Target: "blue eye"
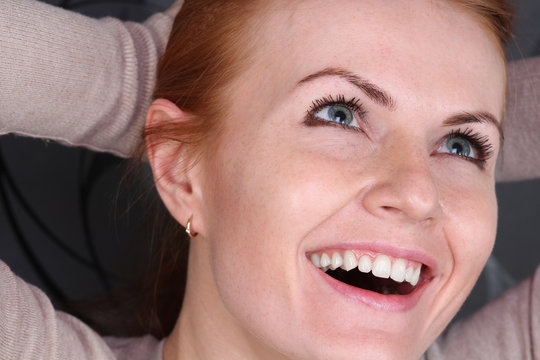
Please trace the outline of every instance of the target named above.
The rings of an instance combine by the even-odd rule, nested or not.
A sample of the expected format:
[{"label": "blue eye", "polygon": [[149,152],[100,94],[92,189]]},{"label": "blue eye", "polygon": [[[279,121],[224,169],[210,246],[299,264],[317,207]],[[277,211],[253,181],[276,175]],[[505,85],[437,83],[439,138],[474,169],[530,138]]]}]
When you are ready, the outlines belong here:
[{"label": "blue eye", "polygon": [[484,168],[487,161],[493,154],[493,148],[489,138],[487,135],[483,135],[471,129],[458,129],[453,131],[444,138],[442,143],[437,150],[438,153],[444,153],[454,155],[460,158],[473,162],[482,169]]},{"label": "blue eye", "polygon": [[308,126],[337,126],[346,130],[350,130],[358,132],[365,133],[360,125],[360,119],[365,123],[367,113],[358,99],[354,98],[347,101],[343,95],[336,96],[338,97],[328,96],[314,101],[304,120],[304,124]]},{"label": "blue eye", "polygon": [[342,105],[337,104],[331,105],[326,106],[316,113],[315,116],[318,118],[332,122],[342,125],[346,125],[348,126],[355,121],[354,114],[350,109]]},{"label": "blue eye", "polygon": [[446,139],[440,149],[442,153],[445,152],[456,155],[469,158],[476,158],[476,154],[470,141],[460,136],[455,135]]}]

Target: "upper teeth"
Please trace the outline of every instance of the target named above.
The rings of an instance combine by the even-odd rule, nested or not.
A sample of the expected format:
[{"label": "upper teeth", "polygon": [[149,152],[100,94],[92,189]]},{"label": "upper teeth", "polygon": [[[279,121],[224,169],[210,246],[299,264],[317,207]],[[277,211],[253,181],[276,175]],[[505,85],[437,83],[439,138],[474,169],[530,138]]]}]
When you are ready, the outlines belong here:
[{"label": "upper teeth", "polygon": [[334,251],[329,254],[325,252],[315,253],[311,253],[310,258],[311,262],[317,267],[325,271],[329,269],[333,270],[340,268],[349,271],[355,268],[364,273],[372,272],[374,276],[382,278],[390,278],[397,282],[401,282],[405,281],[414,286],[418,283],[421,271],[421,264],[408,260],[400,258],[393,258],[384,254],[377,254],[374,258],[366,253],[358,257],[352,250],[345,250],[344,252]]}]

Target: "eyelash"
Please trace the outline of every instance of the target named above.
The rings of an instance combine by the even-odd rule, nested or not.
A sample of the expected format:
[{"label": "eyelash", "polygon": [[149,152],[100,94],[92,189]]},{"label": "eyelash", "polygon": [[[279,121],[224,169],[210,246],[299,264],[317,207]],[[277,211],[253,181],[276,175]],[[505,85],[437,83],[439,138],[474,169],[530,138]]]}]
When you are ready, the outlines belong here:
[{"label": "eyelash", "polygon": [[[323,120],[316,117],[316,114],[324,108],[330,106],[337,105],[346,106],[359,120],[364,119],[367,113],[359,99],[354,97],[350,100],[346,100],[344,95],[339,95],[334,98],[332,94],[313,101],[311,106],[307,112],[304,122],[306,126],[329,126],[340,127],[345,129],[363,133],[365,134],[364,130],[359,127]],[[459,155],[461,158],[474,163],[481,168],[484,168],[487,161],[493,154],[493,146],[489,141],[489,137],[476,132],[470,128],[464,129],[459,129],[453,130],[443,138],[443,142],[456,137],[460,137],[468,141],[477,153],[477,158]]]},{"label": "eyelash", "polygon": [[460,129],[453,130],[442,140],[445,141],[456,137],[460,137],[464,139],[469,142],[477,153],[477,158],[470,157],[466,156],[459,156],[464,159],[472,162],[479,166],[479,167],[484,168],[486,163],[491,157],[493,154],[493,145],[489,142],[489,138],[487,135],[483,135],[477,132],[470,128],[464,130]]},{"label": "eyelash", "polygon": [[334,122],[323,120],[316,117],[316,114],[324,108],[329,106],[338,105],[346,107],[359,119],[365,118],[366,112],[360,100],[354,97],[349,100],[345,100],[345,96],[341,95],[334,97],[331,95],[313,101],[311,106],[307,112],[304,124],[308,126],[316,126],[323,125],[341,127],[347,130],[351,130],[364,133],[362,129],[358,127],[345,124],[341,124]]}]

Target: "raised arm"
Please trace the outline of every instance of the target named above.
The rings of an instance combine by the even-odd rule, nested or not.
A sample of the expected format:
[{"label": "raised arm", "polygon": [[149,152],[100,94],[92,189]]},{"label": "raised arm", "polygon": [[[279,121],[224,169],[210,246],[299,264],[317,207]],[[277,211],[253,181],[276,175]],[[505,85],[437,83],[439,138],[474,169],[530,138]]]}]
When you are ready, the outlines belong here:
[{"label": "raised arm", "polygon": [[0,134],[11,133],[53,139],[68,144],[82,146],[101,151],[106,151],[122,156],[129,156],[138,142],[153,88],[157,61],[165,46],[174,16],[184,1],[178,0],[168,11],[153,16],[143,24],[124,22],[111,18],[97,20],[33,0],[3,0],[0,12],[0,76],[2,87],[0,98]]},{"label": "raised arm", "polygon": [[498,164],[497,181],[521,180],[533,178],[540,178],[540,57],[511,62],[508,67],[508,76],[509,86],[507,100],[507,110],[505,128],[505,145]]}]

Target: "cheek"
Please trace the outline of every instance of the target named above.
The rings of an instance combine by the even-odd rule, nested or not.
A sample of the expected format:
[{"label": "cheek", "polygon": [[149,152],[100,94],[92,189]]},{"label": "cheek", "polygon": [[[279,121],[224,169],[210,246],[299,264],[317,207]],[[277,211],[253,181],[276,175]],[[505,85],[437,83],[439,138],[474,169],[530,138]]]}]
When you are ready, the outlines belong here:
[{"label": "cheek", "polygon": [[[277,281],[272,274],[285,273],[288,264],[296,263],[299,256],[303,256],[301,249],[301,240],[325,214],[331,213],[333,208],[341,206],[342,200],[332,183],[339,187],[339,177],[335,173],[320,171],[323,165],[304,156],[292,154],[279,146],[263,146],[272,149],[271,154],[258,149],[255,156],[248,154],[223,161],[230,166],[213,169],[211,173],[219,175],[208,193],[212,194],[208,206],[212,226],[208,238],[212,240],[212,257],[219,261],[226,262],[231,271],[242,271],[243,284],[256,284],[263,279]],[[228,282],[226,275],[221,271],[215,275]]]},{"label": "cheek", "polygon": [[[279,337],[287,337],[292,319],[301,315],[298,291],[294,284],[300,284],[299,263],[305,261],[305,251],[303,239],[322,221],[349,201],[354,192],[350,179],[338,169],[343,168],[342,162],[322,156],[319,148],[309,151],[297,151],[289,145],[298,143],[282,136],[276,141],[261,139],[253,140],[257,145],[249,146],[242,142],[244,148],[250,148],[249,152],[241,151],[232,144],[215,158],[207,172],[215,175],[205,190],[205,203],[208,226],[209,256],[217,289],[224,304],[251,332],[266,337],[270,328]],[[288,339],[282,339],[278,342],[282,345],[294,337],[291,333]],[[291,319],[290,323],[282,319]]]},{"label": "cheek", "polygon": [[432,313],[432,323],[430,333],[439,334],[456,314],[470,293],[478,278],[492,250],[495,238],[497,221],[497,205],[494,188],[494,181],[485,174],[480,174],[477,169],[472,170],[466,167],[456,166],[448,167],[446,163],[443,170],[439,168],[435,168],[441,205],[442,209],[442,233],[445,245],[446,260],[441,268],[441,279],[437,302]]},{"label": "cheek", "polygon": [[492,250],[495,240],[497,221],[497,204],[493,180],[486,180],[481,175],[474,177],[463,177],[462,181],[451,184],[447,181],[443,183],[447,190],[442,200],[446,217],[445,231],[453,257],[454,268],[452,270],[453,274],[461,280],[464,289],[472,289],[486,262]]},{"label": "cheek", "polygon": [[[250,145],[240,141],[234,143],[242,143],[242,149],[230,146],[216,158],[207,172],[213,174],[213,180],[205,193],[209,194],[208,207],[213,223],[226,232],[229,236],[222,232],[215,234],[221,239],[218,243],[229,242],[232,247],[260,249],[270,245],[278,252],[282,243],[297,248],[300,240],[310,231],[317,222],[346,204],[355,190],[351,178],[351,173],[359,173],[354,167],[359,167],[360,161],[351,162],[349,152],[337,151],[335,145],[333,155],[322,145],[308,147],[295,139],[289,137],[285,134],[268,139],[262,138],[252,139]],[[249,240],[240,242],[239,235]],[[292,243],[285,239],[296,239]],[[277,239],[273,243],[269,239]]]}]

